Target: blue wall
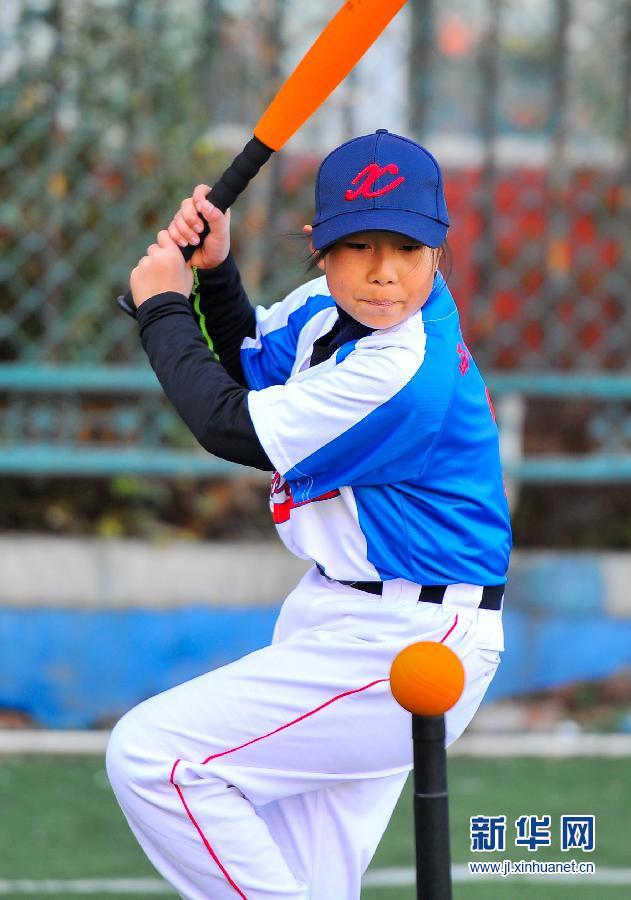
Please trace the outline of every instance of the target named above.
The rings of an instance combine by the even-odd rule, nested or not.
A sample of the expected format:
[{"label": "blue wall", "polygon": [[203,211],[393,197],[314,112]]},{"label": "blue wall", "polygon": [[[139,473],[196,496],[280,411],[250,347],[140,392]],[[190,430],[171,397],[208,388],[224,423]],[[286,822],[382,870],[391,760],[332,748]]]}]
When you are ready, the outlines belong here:
[{"label": "blue wall", "polygon": [[[137,609],[119,611],[0,608],[0,707],[22,710],[43,726],[54,728],[89,727],[109,724],[138,701],[270,643],[278,608],[227,609],[194,606],[165,611]],[[612,618],[603,605],[603,586],[595,569],[544,564],[542,571],[515,572],[505,612],[506,652],[488,696],[491,700],[578,680],[605,677],[631,664],[631,619]]]},{"label": "blue wall", "polygon": [[53,728],[81,728],[107,724],[141,700],[243,655],[266,644],[271,640],[277,609],[220,609],[195,606],[166,611],[132,609],[120,612],[37,609],[0,609],[0,707],[22,710],[43,726]]}]

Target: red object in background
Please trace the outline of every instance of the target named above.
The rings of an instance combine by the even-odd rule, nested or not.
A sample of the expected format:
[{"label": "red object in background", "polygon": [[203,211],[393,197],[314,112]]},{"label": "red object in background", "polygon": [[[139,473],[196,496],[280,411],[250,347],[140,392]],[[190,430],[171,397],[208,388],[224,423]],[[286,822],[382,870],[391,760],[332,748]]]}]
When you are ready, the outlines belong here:
[{"label": "red object in background", "polygon": [[[616,368],[626,363],[613,357],[602,347],[604,336],[617,324],[622,300],[608,291],[605,275],[619,263],[623,251],[619,241],[602,224],[619,214],[623,195],[612,171],[576,170],[569,173],[560,196],[553,193],[546,170],[514,167],[497,172],[491,215],[492,246],[485,246],[484,224],[479,201],[483,172],[479,169],[453,169],[445,172],[446,198],[452,224],[448,238],[453,256],[453,271],[449,282],[458,301],[465,336],[478,346],[482,340],[490,352],[490,364],[497,369],[519,366],[524,353],[545,355],[546,330],[551,325],[563,329],[562,351],[549,365],[572,369],[583,351],[590,351],[603,367]],[[502,322],[514,325],[514,339],[498,341],[493,334]],[[491,278],[488,286],[483,283],[483,252],[491,253]],[[594,313],[586,319],[584,304],[579,308],[579,299],[589,298]]]}]

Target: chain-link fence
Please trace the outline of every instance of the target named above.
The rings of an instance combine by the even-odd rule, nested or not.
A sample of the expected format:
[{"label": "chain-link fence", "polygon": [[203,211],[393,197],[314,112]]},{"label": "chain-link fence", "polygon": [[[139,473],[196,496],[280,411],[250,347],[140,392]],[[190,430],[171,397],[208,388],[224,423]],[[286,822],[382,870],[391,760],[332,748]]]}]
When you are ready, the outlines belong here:
[{"label": "chain-link fence", "polygon": [[[485,371],[627,372],[631,319],[627,297],[631,265],[631,0],[411,0],[347,80],[265,169],[235,206],[234,246],[252,299],[269,304],[304,279],[306,253],[299,232],[313,214],[312,184],[323,153],[346,138],[384,126],[429,145],[444,167],[451,218],[452,288],[461,309],[465,333]],[[342,1],[311,4],[282,0],[11,0],[0,7],[0,112],[4,137],[0,151],[0,380],[3,444],[17,447],[30,426],[47,443],[98,444],[100,432],[117,445],[125,435],[85,425],[85,411],[76,405],[60,438],[60,415],[43,424],[52,389],[47,366],[70,367],[66,393],[79,392],[84,372],[114,365],[146,368],[134,326],[112,303],[142,251],[197,181],[212,181],[242,146],[277,87]],[[106,408],[130,410],[122,388],[108,389],[104,373],[100,394]],[[139,423],[121,416],[130,438]],[[132,374],[125,390],[135,394]]]}]

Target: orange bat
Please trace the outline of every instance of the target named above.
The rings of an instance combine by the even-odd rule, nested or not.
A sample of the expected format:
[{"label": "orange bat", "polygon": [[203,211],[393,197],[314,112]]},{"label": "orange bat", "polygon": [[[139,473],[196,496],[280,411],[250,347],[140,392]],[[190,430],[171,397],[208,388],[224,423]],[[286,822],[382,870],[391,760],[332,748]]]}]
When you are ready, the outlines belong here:
[{"label": "orange bat", "polygon": [[287,141],[327,98],[342,81],[377,38],[396,14],[405,4],[406,0],[348,0],[322,32],[293,72],[279,90],[254,129],[254,136],[272,150],[279,150]]}]

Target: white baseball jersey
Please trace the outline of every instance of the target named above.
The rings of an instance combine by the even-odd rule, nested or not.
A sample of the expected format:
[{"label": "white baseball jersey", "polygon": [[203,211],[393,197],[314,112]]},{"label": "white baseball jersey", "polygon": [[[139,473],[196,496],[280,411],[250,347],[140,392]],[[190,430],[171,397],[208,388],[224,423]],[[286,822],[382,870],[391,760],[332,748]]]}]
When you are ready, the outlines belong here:
[{"label": "white baseball jersey", "polygon": [[497,429],[486,387],[462,337],[456,305],[442,276],[438,273],[429,299],[417,313],[394,327],[373,331],[341,345],[325,362],[310,365],[314,341],[328,333],[339,317],[324,276],[309,282],[269,309],[257,307],[257,337],[244,339],[240,358],[251,389],[247,404],[258,438],[277,469],[272,484],[272,509],[279,534],[288,548],[298,556],[313,559],[328,576],[340,580],[386,580],[402,577],[418,584],[466,583],[484,585],[505,582],[510,548],[510,525],[500,466]]}]

